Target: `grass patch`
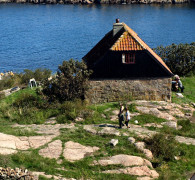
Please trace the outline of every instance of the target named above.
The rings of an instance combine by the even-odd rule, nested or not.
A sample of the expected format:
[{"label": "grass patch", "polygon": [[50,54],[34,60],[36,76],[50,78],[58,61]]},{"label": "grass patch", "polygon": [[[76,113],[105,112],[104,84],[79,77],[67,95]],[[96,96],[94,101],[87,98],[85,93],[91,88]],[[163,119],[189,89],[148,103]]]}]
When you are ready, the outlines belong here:
[{"label": "grass patch", "polygon": [[136,119],[138,122],[138,124],[142,125],[148,123],[155,123],[159,124],[166,121],[165,119],[159,118],[155,116],[148,114],[140,114],[142,115],[135,116],[131,118],[130,122],[133,122],[133,124]]}]

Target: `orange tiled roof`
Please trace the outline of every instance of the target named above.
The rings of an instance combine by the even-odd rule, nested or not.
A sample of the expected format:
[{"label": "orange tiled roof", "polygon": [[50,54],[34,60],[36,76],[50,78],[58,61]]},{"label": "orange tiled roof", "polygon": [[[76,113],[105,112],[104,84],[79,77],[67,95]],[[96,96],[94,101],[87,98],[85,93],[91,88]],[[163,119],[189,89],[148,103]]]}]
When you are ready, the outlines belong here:
[{"label": "orange tiled roof", "polygon": [[121,36],[111,48],[111,50],[116,51],[129,51],[133,50],[135,51],[140,50],[144,50],[142,46],[126,31],[121,35]]},{"label": "orange tiled roof", "polygon": [[151,54],[159,63],[163,66],[171,73],[172,73],[170,69],[168,67],[160,57],[160,56],[157,55],[145,42],[140,39],[142,38],[138,38],[140,37],[130,28],[124,23],[123,22],[124,29],[131,35],[135,38],[138,43],[139,41],[139,44]]},{"label": "orange tiled roof", "polygon": [[[142,40],[139,37],[133,30],[124,23],[122,23],[124,27],[125,31],[121,36],[117,42],[111,47],[111,50],[115,51],[132,50],[147,50],[157,61],[171,73],[172,73],[171,71],[161,58]],[[133,44],[134,46],[131,45]]]}]

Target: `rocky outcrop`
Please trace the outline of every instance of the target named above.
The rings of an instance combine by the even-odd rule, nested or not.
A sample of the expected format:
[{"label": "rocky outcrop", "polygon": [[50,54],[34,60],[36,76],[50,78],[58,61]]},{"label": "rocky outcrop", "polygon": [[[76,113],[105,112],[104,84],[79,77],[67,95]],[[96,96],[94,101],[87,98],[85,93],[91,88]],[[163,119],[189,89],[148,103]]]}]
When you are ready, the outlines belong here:
[{"label": "rocky outcrop", "polygon": [[124,154],[118,154],[120,155],[116,155],[111,157],[107,159],[97,160],[99,161],[94,161],[95,166],[96,165],[98,164],[102,166],[112,165],[116,165],[131,166],[148,166],[152,168],[152,164],[147,160],[137,156],[133,156]]}]

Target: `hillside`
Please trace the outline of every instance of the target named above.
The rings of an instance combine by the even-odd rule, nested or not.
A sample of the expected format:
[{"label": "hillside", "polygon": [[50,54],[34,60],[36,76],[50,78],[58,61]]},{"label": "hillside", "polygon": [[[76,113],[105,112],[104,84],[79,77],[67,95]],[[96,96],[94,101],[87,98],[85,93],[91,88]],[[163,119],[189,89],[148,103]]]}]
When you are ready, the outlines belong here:
[{"label": "hillside", "polygon": [[39,176],[39,179],[68,179],[72,178],[77,179],[179,179],[186,179],[190,177],[195,170],[195,115],[194,110],[195,90],[194,77],[181,79],[185,87],[184,94],[184,98],[178,99],[175,93],[173,93],[172,103],[163,102],[135,101],[120,102],[128,107],[131,113],[130,128],[123,127],[122,129],[118,129],[118,122],[119,102],[94,105],[88,105],[84,104],[80,101],[48,104],[41,99],[41,95],[34,89],[25,89],[14,93],[0,100],[0,155],[0,167],[6,168],[7,167],[15,168],[25,169],[32,172],[30,176]]}]

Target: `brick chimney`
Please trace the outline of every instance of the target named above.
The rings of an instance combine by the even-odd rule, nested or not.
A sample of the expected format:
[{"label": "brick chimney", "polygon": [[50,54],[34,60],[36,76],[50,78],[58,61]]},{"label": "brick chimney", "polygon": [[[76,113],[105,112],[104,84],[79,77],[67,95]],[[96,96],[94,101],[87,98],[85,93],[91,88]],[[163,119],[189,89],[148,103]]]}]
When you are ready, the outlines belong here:
[{"label": "brick chimney", "polygon": [[116,21],[117,22],[113,24],[113,36],[114,36],[123,28],[123,24],[119,22],[119,20],[117,17]]}]

